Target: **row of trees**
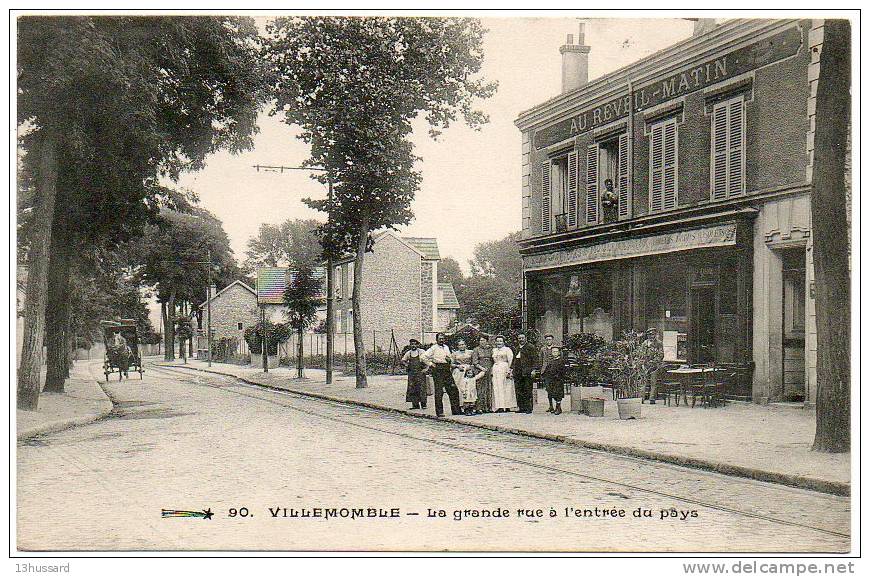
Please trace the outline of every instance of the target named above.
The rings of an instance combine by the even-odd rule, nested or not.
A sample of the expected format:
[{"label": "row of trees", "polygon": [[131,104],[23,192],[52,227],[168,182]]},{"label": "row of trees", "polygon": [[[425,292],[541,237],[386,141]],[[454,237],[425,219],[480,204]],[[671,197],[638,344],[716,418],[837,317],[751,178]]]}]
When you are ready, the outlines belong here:
[{"label": "row of trees", "polygon": [[236,151],[251,147],[256,115],[262,100],[262,71],[257,51],[257,30],[251,18],[209,17],[23,17],[18,20],[17,93],[21,183],[34,199],[18,236],[26,248],[27,279],[22,352],[17,381],[17,404],[20,409],[36,410],[40,391],[40,358],[44,341],[49,369],[45,390],[63,390],[71,331],[71,287],[74,271],[87,271],[86,258],[105,261],[102,257],[142,234],[146,225],[155,223],[162,207],[177,208],[175,193],[160,183],[177,180],[182,171],[202,168],[207,154],[224,147]]},{"label": "row of trees", "polygon": [[[190,211],[189,200],[161,183],[176,181],[183,171],[201,169],[208,154],[222,148],[237,151],[250,148],[257,111],[266,98],[274,99],[273,113],[303,130],[300,138],[312,147],[307,164],[325,169],[317,178],[335,183],[334,202],[306,200],[310,206],[329,214],[329,224],[317,226],[321,245],[333,254],[355,253],[355,277],[361,279],[371,231],[408,223],[411,218],[410,203],[421,181],[410,139],[414,117],[424,115],[433,137],[459,117],[475,128],[487,120],[472,102],[492,95],[496,86],[476,77],[482,63],[483,27],[474,19],[404,18],[278,18],[268,25],[266,38],[259,37],[252,19],[226,17],[27,17],[19,20],[17,72],[22,186],[32,193],[31,217],[22,222],[21,238],[28,268],[22,357],[18,377],[18,407],[35,410],[40,390],[39,355],[45,341],[51,367],[57,366],[70,332],[70,278],[87,254],[117,251],[145,233],[144,259],[136,273],[140,281],[155,286],[165,310],[166,327],[173,327],[178,301],[189,304],[204,296],[191,287],[206,285],[191,279],[203,260],[202,247],[192,253],[182,237],[208,235],[209,215]],[[358,387],[366,386],[358,282],[354,295]],[[62,391],[64,372],[52,370],[46,389]],[[171,354],[172,330],[167,330],[167,354]]]}]

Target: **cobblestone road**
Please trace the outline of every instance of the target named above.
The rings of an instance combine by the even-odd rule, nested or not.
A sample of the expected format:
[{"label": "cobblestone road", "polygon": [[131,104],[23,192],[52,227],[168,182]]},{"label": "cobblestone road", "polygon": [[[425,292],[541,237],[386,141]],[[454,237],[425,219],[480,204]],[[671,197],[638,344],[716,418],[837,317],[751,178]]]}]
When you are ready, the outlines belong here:
[{"label": "cobblestone road", "polygon": [[[27,550],[481,550],[638,551],[846,552],[849,548],[849,499],[596,452],[544,441],[303,398],[242,385],[232,378],[151,367],[144,379],[106,385],[117,405],[112,417],[87,426],[22,442],[18,448],[18,547]],[[293,512],[317,508],[400,509],[399,518],[293,518]],[[213,510],[214,519],[160,518],[162,509]],[[455,510],[508,510],[509,517],[453,519]],[[576,510],[596,510],[626,517],[576,516]],[[519,516],[518,509],[541,511],[542,517]],[[230,517],[230,510],[245,507],[248,517]],[[428,517],[429,510],[445,510],[446,518]],[[661,511],[674,510],[678,517],[661,519]],[[651,517],[634,517],[637,510],[650,510]]]}]

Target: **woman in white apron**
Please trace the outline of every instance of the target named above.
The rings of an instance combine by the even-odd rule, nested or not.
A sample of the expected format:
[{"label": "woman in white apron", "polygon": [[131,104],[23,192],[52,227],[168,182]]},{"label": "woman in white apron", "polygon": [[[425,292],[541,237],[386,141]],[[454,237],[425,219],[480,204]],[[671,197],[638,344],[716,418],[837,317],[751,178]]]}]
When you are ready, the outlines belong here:
[{"label": "woman in white apron", "polygon": [[511,349],[506,346],[503,337],[497,335],[492,353],[493,362],[492,373],[492,408],[497,412],[507,412],[517,409],[516,393],[510,373],[514,355]]}]

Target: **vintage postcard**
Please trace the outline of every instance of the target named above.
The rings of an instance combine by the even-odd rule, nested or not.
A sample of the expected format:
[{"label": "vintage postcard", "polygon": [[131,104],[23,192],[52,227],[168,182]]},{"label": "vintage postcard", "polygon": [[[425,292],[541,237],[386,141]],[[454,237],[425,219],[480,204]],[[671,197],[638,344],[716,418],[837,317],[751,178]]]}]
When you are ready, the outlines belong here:
[{"label": "vintage postcard", "polygon": [[13,50],[16,261],[11,402],[15,421],[12,555],[275,553],[508,553],[838,555],[830,572],[861,551],[852,527],[857,511],[858,404],[852,402],[852,279],[860,270],[853,246],[856,126],[858,13],[798,15],[613,13],[592,18],[582,12],[318,13],[239,12],[21,13],[10,15]]}]

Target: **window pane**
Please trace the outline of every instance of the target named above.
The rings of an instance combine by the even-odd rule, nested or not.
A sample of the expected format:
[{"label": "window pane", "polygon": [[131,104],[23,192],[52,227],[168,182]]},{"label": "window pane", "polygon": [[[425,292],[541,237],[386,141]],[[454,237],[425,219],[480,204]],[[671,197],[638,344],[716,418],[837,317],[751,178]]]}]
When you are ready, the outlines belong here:
[{"label": "window pane", "polygon": [[688,277],[686,268],[674,262],[674,267],[651,267],[646,273],[646,316],[648,328],[655,329],[661,334],[664,348],[665,360],[684,360],[688,359],[687,340],[687,291]]}]

